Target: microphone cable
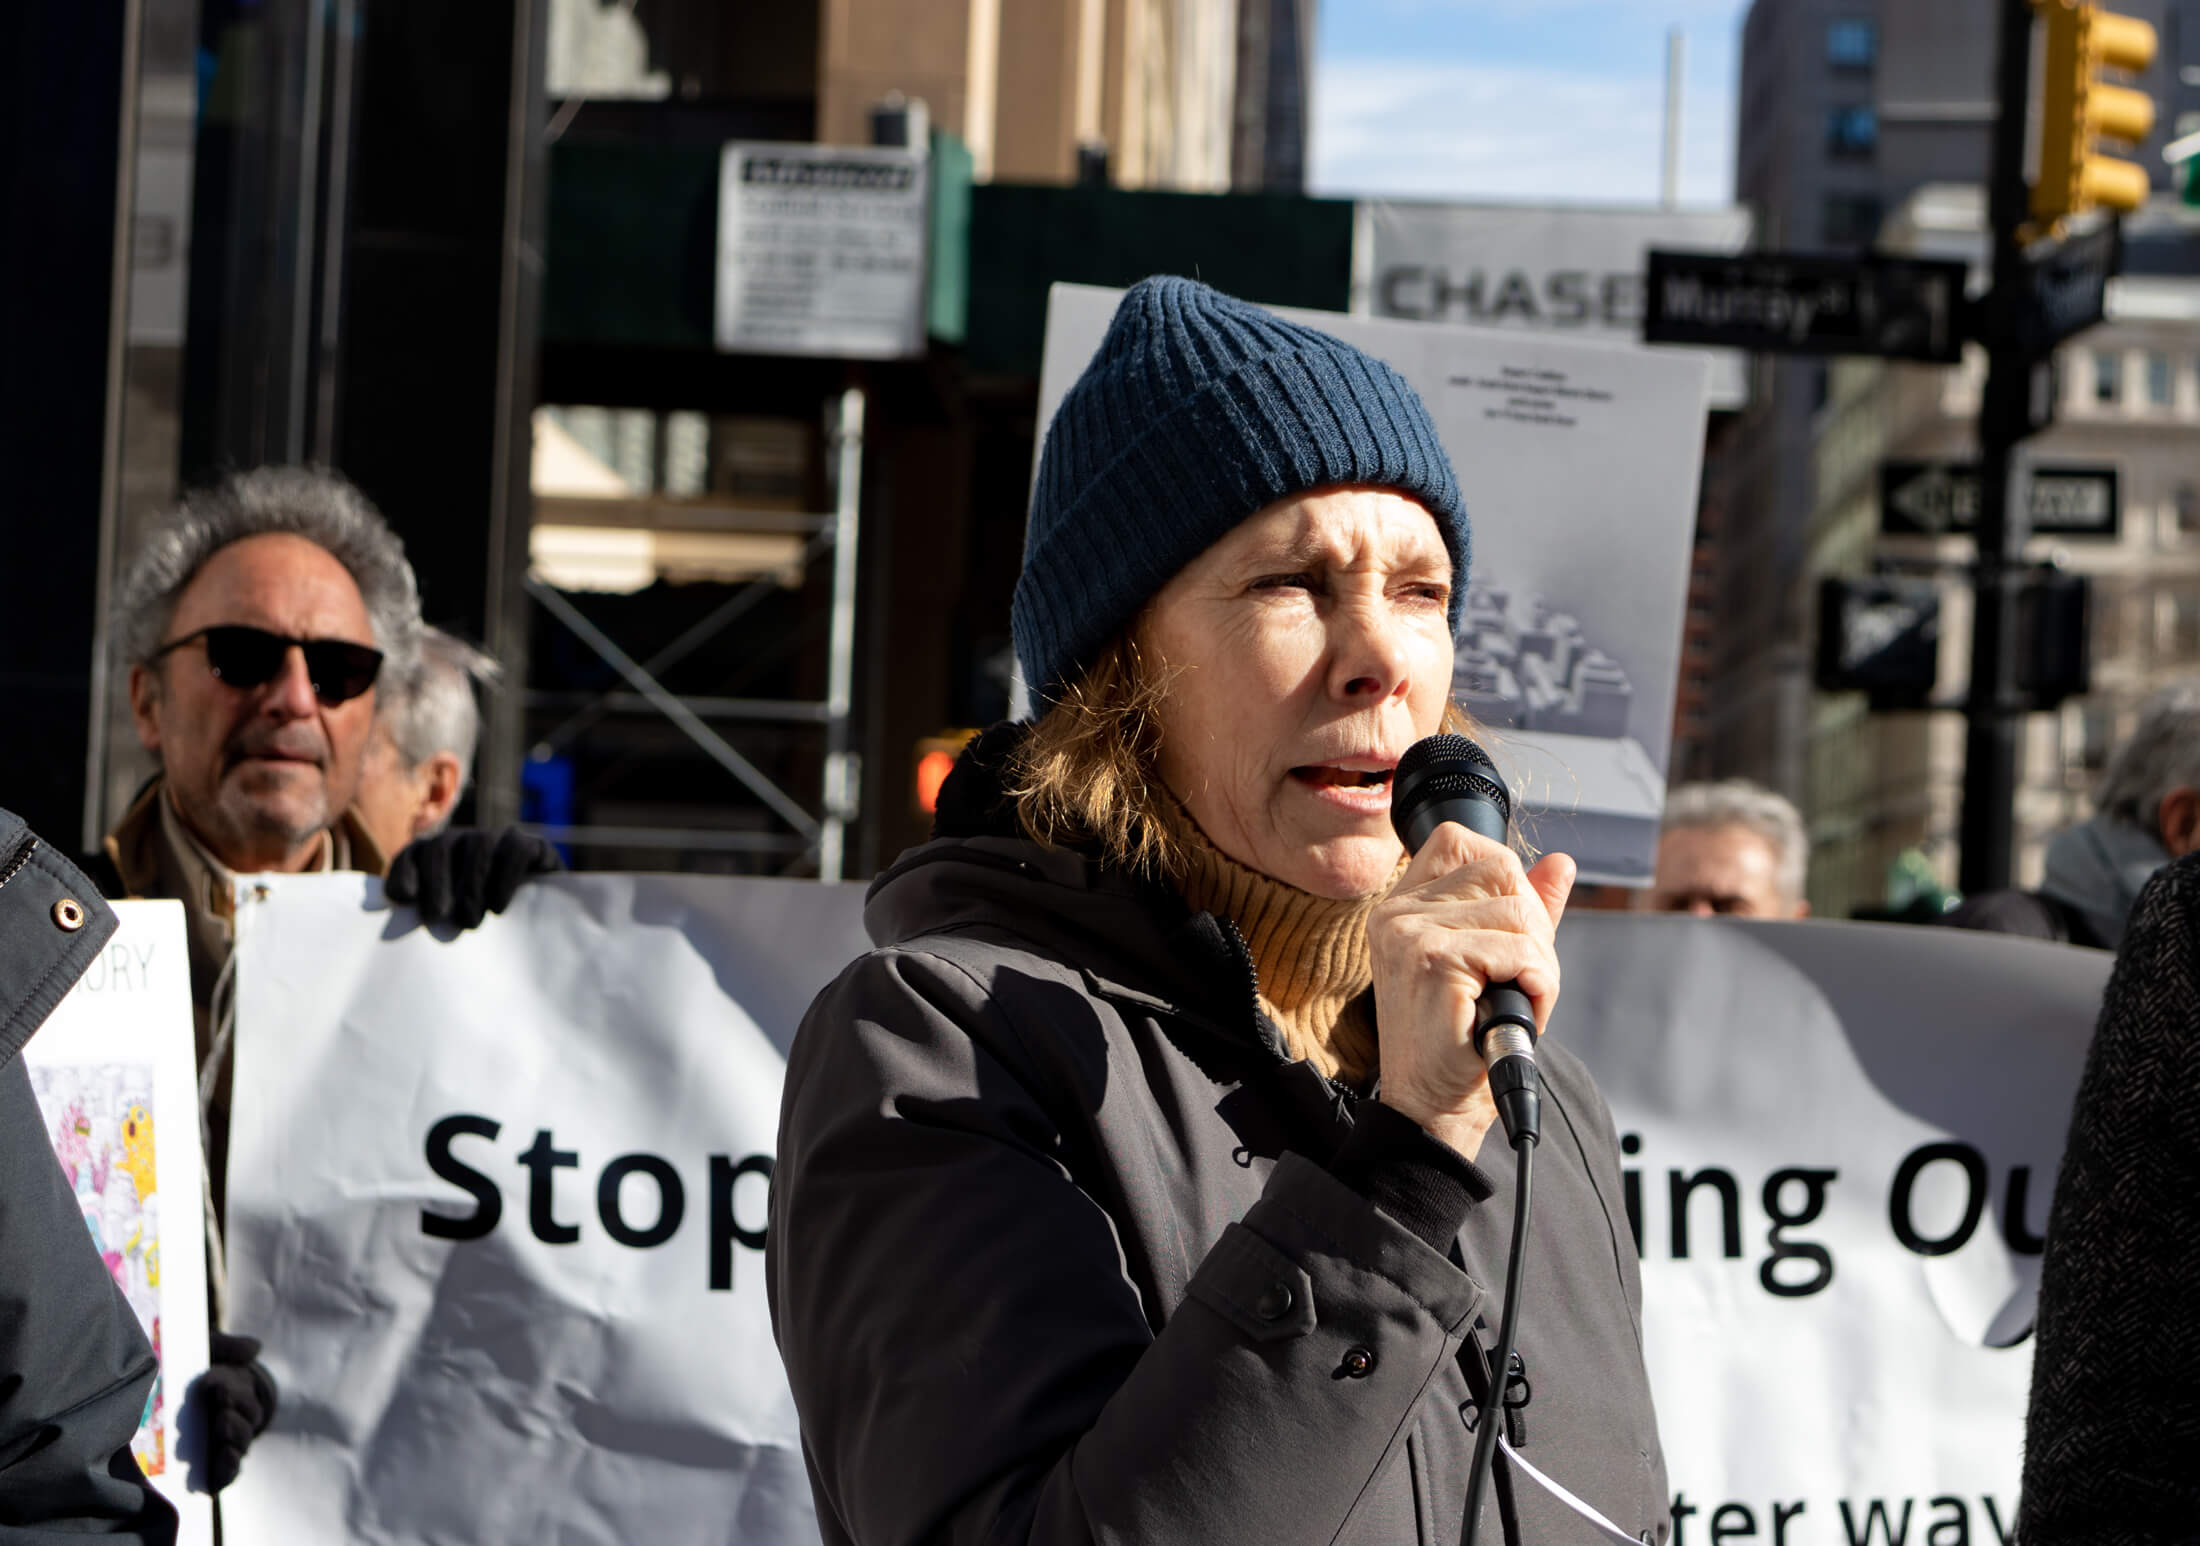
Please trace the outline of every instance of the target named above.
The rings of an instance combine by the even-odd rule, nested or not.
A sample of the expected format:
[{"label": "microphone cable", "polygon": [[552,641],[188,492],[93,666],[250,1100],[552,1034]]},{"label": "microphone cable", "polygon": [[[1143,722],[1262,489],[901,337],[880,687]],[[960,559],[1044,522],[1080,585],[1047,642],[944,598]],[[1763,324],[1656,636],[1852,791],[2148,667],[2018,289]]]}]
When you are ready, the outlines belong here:
[{"label": "microphone cable", "polygon": [[1513,1142],[1516,1164],[1513,1222],[1505,1276],[1504,1302],[1488,1391],[1479,1413],[1462,1536],[1463,1546],[1476,1546],[1483,1496],[1493,1467],[1496,1446],[1505,1418],[1505,1394],[1509,1386],[1518,1328],[1531,1202],[1532,1158],[1537,1144],[1534,1131],[1523,1131]]}]

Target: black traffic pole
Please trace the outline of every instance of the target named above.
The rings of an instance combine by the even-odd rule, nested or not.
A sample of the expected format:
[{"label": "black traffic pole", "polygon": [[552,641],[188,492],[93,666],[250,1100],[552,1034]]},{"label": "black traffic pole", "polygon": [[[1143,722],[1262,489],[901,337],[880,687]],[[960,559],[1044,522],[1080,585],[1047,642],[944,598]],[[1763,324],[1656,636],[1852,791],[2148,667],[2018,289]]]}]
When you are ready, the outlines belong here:
[{"label": "black traffic pole", "polygon": [[2029,215],[2024,163],[2033,18],[2030,0],[2000,0],[1997,97],[1989,208],[1992,248],[1992,287],[1982,315],[1990,365],[1978,421],[1980,503],[1976,528],[1975,594],[1960,836],[1960,888],[1970,894],[2009,886],[2013,872],[2015,809],[2025,708],[2017,687],[2017,597],[2030,512],[2011,497],[2014,448],[2029,430],[2034,367],[2019,327],[2025,268],[2019,232]]}]

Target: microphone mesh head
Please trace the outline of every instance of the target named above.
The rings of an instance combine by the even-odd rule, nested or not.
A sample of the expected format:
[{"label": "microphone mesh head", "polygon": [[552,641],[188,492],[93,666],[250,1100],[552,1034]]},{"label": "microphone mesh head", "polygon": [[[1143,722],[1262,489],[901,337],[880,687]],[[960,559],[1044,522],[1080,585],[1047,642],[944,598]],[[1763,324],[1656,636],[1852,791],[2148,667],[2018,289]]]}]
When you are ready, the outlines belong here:
[{"label": "microphone mesh head", "polygon": [[1393,778],[1392,818],[1402,835],[1415,814],[1432,803],[1462,796],[1478,798],[1494,806],[1509,823],[1512,799],[1488,754],[1469,737],[1443,732],[1414,743],[1401,758]]}]

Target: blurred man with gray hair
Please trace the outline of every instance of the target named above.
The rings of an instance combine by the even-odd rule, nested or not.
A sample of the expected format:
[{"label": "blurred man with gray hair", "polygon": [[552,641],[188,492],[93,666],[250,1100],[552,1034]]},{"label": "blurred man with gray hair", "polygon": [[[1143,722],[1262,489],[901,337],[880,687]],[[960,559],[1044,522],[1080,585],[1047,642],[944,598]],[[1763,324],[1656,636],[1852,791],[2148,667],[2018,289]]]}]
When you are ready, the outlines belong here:
[{"label": "blurred man with gray hair", "polygon": [[2111,758],[2095,794],[2096,815],[2060,833],[2048,844],[2043,881],[2038,891],[2000,890],[1972,896],[1943,920],[1954,926],[2023,935],[2115,950],[2138,893],[2159,868],[2200,847],[2200,678],[2188,678],[2161,689],[2147,701],[2134,734]]},{"label": "blurred man with gray hair", "polygon": [[380,849],[394,856],[418,838],[442,832],[470,784],[481,720],[476,690],[492,687],[502,672],[492,657],[450,634],[432,627],[423,630],[416,667],[396,675],[383,687],[384,704],[367,751],[355,807]]},{"label": "blurred man with gray hair", "polygon": [[1653,883],[1646,902],[1650,910],[1708,916],[1802,918],[1811,911],[1804,894],[1809,839],[1794,804],[1772,791],[1742,779],[1681,785],[1669,793],[1664,812]]}]

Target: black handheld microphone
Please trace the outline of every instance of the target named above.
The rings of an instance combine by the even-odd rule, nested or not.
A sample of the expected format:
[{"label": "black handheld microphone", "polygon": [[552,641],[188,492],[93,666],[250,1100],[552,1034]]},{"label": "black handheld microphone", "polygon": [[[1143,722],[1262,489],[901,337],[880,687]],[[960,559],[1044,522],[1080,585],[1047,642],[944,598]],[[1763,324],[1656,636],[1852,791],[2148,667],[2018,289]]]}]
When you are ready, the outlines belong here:
[{"label": "black handheld microphone", "polygon": [[[1391,817],[1395,829],[1409,853],[1416,853],[1439,825],[1453,821],[1497,842],[1508,840],[1511,800],[1489,756],[1473,740],[1454,734],[1438,734],[1415,743],[1402,757],[1392,779]],[[1488,1067],[1492,1096],[1511,1145],[1537,1141],[1540,1133],[1540,1091],[1535,1057],[1536,1027],[1530,1001],[1514,982],[1486,984],[1479,1001],[1474,1046]]]}]

